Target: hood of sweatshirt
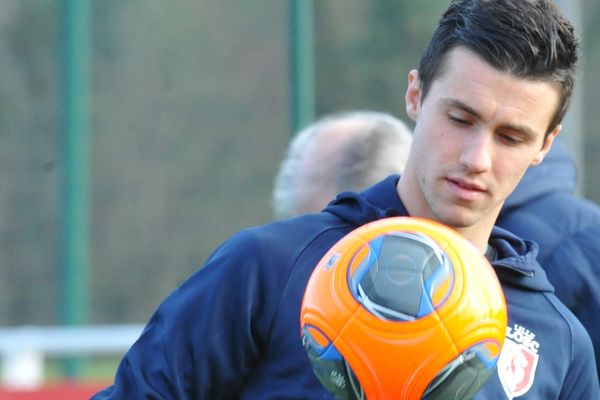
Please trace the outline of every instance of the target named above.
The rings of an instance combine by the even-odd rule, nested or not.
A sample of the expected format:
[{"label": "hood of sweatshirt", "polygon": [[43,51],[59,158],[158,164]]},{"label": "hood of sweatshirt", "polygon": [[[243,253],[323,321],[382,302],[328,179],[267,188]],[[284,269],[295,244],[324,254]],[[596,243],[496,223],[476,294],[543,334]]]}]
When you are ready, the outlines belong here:
[{"label": "hood of sweatshirt", "polygon": [[[509,232],[499,227],[494,227],[488,243],[496,250],[497,256],[492,265],[502,283],[520,287],[524,289],[536,291],[553,291],[553,288],[536,259],[538,248],[534,242],[523,240]],[[397,216],[410,216],[395,189],[400,175],[392,175],[381,182],[362,192],[343,192],[324,209],[353,225],[359,226],[378,219]]]}]

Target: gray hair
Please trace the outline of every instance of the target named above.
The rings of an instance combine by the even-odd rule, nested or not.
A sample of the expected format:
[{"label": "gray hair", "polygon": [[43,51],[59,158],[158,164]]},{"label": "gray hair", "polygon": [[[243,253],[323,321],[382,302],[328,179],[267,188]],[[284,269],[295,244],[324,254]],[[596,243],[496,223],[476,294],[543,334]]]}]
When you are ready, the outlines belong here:
[{"label": "gray hair", "polygon": [[[327,197],[317,204],[307,204],[328,193],[332,196],[343,191],[356,191],[364,189],[391,174],[403,172],[412,138],[411,130],[400,120],[386,113],[367,111],[355,111],[330,115],[320,119],[297,134],[290,143],[275,179],[272,201],[276,218],[284,218],[312,211],[318,211],[334,198]],[[337,135],[351,135],[344,146],[338,145],[326,149],[329,155],[325,161],[309,167],[310,158],[315,157],[311,147],[317,138],[322,137],[325,132],[333,132]],[[347,129],[340,128],[343,124],[347,125],[355,121],[357,125]]]}]

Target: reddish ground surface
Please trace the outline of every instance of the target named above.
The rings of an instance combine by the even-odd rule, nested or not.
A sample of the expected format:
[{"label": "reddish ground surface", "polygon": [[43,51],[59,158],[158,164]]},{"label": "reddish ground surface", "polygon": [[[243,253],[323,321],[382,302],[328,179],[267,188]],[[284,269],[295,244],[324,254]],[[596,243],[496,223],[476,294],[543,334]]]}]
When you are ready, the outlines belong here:
[{"label": "reddish ground surface", "polygon": [[88,399],[101,389],[107,386],[107,384],[97,383],[90,384],[76,383],[55,383],[45,386],[38,390],[18,390],[20,391],[10,390],[0,387],[0,400],[81,400]]}]

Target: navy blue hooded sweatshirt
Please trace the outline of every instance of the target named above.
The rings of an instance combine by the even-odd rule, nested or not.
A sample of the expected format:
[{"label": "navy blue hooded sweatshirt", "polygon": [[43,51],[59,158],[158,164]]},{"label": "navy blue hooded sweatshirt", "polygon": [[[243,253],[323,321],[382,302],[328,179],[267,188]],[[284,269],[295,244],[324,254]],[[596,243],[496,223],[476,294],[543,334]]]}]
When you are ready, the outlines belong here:
[{"label": "navy blue hooded sweatshirt", "polygon": [[538,166],[530,168],[514,192],[507,200],[496,224],[523,238],[537,242],[540,250],[537,259],[555,288],[556,295],[579,319],[590,334],[596,354],[596,364],[600,369],[600,207],[594,203],[574,195],[577,181],[576,165],[561,142],[558,138],[543,163]]},{"label": "navy blue hooded sweatshirt", "polygon": [[[315,266],[329,248],[351,230],[376,219],[407,214],[396,192],[397,176],[392,176],[361,193],[343,193],[321,213],[311,214],[241,231],[219,247],[202,268],[189,278],[160,305],[138,340],[126,354],[117,371],[114,385],[97,394],[93,399],[332,399],[331,395],[322,387],[315,376],[301,343],[299,313],[305,286]],[[477,395],[475,399],[544,399],[585,400],[600,399],[600,394],[590,340],[580,323],[555,297],[543,271],[535,261],[536,246],[496,227],[489,242],[499,254],[493,265],[503,285],[508,305],[509,324],[506,343],[498,369]]]}]

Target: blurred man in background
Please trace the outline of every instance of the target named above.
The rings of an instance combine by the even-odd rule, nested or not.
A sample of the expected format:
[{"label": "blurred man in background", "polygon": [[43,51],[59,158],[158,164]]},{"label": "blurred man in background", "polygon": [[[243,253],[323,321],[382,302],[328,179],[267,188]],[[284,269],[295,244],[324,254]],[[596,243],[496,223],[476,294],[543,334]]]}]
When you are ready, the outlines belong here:
[{"label": "blurred man in background", "polygon": [[400,120],[386,113],[367,111],[353,111],[327,116],[310,125],[295,136],[289,146],[276,177],[273,195],[273,205],[276,218],[285,218],[309,212],[317,212],[321,210],[342,191],[358,191],[366,188],[393,173],[401,173],[404,167],[412,138],[411,130]]}]

